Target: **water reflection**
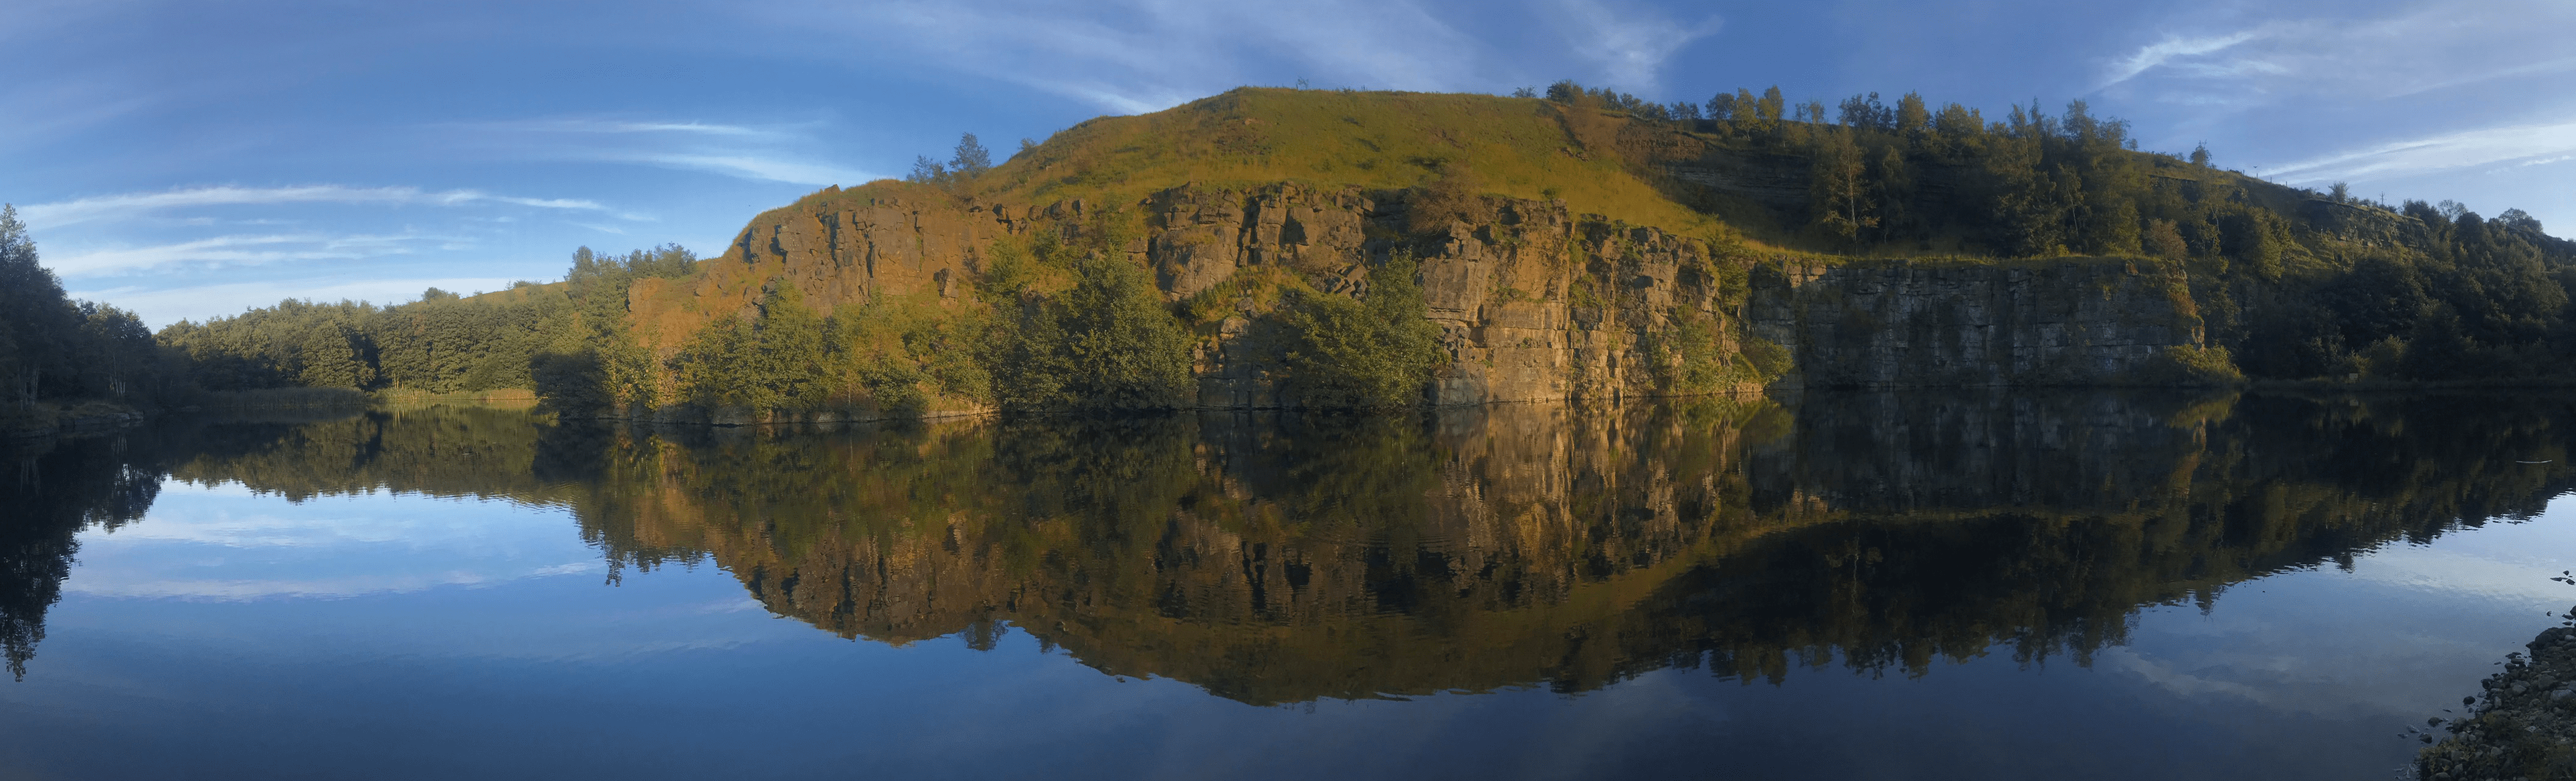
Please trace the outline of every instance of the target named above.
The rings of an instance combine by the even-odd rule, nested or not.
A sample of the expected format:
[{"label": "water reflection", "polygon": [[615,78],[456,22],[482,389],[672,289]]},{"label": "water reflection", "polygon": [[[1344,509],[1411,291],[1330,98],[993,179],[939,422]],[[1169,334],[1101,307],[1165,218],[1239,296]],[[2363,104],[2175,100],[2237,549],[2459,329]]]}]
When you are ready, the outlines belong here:
[{"label": "water reflection", "polygon": [[0,615],[14,668],[32,651],[82,525],[136,518],[164,475],[198,483],[232,481],[292,498],[377,490],[507,499],[570,508],[616,580],[664,566],[713,561],[767,609],[839,635],[897,644],[955,634],[988,649],[1006,623],[1109,674],[1177,678],[1234,700],[1260,704],[1540,685],[1580,692],[1649,670],[1689,666],[1748,680],[1777,680],[1805,665],[1920,676],[1949,660],[1995,652],[2080,663],[2118,642],[2142,606],[2207,602],[2228,585],[2280,570],[2337,562],[2393,540],[2425,541],[2458,525],[2529,516],[2571,485],[2565,454],[2576,406],[2557,398],[2514,396],[2192,398],[2151,393],[1961,395],[1811,394],[1802,398],[1585,408],[1523,404],[1386,417],[1213,414],[1140,419],[959,422],[833,433],[552,426],[512,411],[438,409],[384,412],[337,420],[216,426],[68,443],[20,456],[20,478],[0,500],[39,511],[8,527]]}]

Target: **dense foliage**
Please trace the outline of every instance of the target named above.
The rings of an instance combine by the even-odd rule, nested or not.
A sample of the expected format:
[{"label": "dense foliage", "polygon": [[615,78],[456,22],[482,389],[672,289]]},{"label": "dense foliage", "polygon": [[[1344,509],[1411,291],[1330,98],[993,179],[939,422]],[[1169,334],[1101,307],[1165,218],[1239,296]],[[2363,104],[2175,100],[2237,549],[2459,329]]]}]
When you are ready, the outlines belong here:
[{"label": "dense foliage", "polygon": [[603,393],[637,401],[650,400],[649,366],[627,331],[624,318],[627,288],[637,279],[684,276],[696,265],[695,256],[680,247],[667,246],[614,257],[579,248],[564,280],[553,284],[519,283],[509,290],[467,298],[431,287],[415,302],[381,307],[353,302],[326,304],[295,300],[201,323],[183,321],[163,329],[159,340],[190,358],[199,381],[209,390],[309,387],[410,390],[438,393],[532,387],[538,372],[561,374],[577,362],[598,378]]},{"label": "dense foliage", "polygon": [[[1788,103],[1779,90],[1723,92],[1705,103],[1656,104],[1616,91],[1563,82],[1547,90],[1548,99],[1571,107],[1623,112],[1651,124],[1667,124],[1728,150],[1761,152],[1805,161],[1810,197],[1797,215],[1730,212],[1739,223],[1775,220],[1802,239],[1857,255],[1960,254],[2001,259],[2074,255],[2132,257],[2186,268],[2211,345],[2228,351],[2248,376],[2275,379],[2364,377],[2408,381],[2487,380],[2566,375],[2576,364],[2576,242],[2548,236],[2536,220],[2516,209],[2489,220],[2453,202],[2391,205],[2355,199],[2340,183],[2322,191],[2288,188],[2213,167],[2205,147],[2183,156],[2140,152],[2123,121],[2095,117],[2081,100],[2052,117],[2035,105],[2014,107],[1998,122],[1955,102],[1936,107],[1912,92],[1888,106],[1874,93],[1844,99],[1830,114],[1824,102]],[[2229,376],[2226,367],[2204,367],[2197,376]]]},{"label": "dense foliage", "polygon": [[82,399],[124,400],[150,404],[169,400],[186,388],[185,369],[164,355],[149,331],[135,315],[108,305],[68,299],[54,273],[40,265],[37,250],[12,206],[0,205],[0,418],[18,418],[36,414],[39,404]]}]

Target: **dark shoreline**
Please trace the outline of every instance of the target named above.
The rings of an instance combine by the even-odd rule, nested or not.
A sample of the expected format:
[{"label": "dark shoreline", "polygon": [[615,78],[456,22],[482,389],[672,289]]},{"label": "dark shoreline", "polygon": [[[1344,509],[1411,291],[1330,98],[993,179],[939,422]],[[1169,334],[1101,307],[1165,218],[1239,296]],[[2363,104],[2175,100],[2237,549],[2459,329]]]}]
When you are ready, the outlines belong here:
[{"label": "dark shoreline", "polygon": [[2418,778],[2428,781],[2470,781],[2474,779],[2576,779],[2576,627],[2561,626],[2543,631],[2527,646],[2529,654],[2510,654],[2503,670],[2481,681],[2482,695],[2465,702],[2468,714],[2447,724],[2451,736],[2419,752],[2417,764]]}]

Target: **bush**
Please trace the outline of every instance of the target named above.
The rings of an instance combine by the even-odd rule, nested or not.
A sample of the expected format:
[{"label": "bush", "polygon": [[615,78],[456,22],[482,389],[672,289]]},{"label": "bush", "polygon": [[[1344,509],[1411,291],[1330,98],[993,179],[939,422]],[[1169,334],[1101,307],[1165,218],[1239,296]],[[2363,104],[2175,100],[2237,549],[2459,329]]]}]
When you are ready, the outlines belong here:
[{"label": "bush", "polygon": [[1449,361],[1438,327],[1427,320],[1428,308],[1415,277],[1419,266],[1409,254],[1398,252],[1370,275],[1365,301],[1291,289],[1284,306],[1275,316],[1286,338],[1284,361],[1291,393],[1308,406],[1355,408],[1421,404],[1435,370]]},{"label": "bush", "polygon": [[994,370],[997,394],[1004,407],[1017,410],[1072,409],[1167,409],[1188,405],[1195,397],[1190,334],[1164,303],[1146,271],[1136,265],[1095,255],[1076,264],[1074,287],[1027,308],[1016,326],[996,335]]},{"label": "bush", "polygon": [[2192,347],[2177,345],[2166,347],[2141,369],[2141,380],[2149,384],[2187,386],[2223,386],[2242,382],[2246,378],[2236,365],[2229,351],[2223,347]]}]

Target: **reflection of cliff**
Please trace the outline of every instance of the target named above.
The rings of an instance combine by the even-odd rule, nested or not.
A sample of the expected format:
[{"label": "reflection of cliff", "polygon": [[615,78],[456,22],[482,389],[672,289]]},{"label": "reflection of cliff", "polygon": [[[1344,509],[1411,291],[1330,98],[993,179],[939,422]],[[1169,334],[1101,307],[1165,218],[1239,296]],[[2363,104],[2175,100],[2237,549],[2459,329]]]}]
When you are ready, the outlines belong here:
[{"label": "reflection of cliff", "polygon": [[899,436],[754,438],[694,445],[642,438],[611,447],[595,497],[579,501],[586,530],[627,566],[712,556],[770,608],[841,634],[898,642],[963,632],[973,643],[1007,621],[1107,672],[1173,676],[1252,703],[1547,683],[1576,690],[1666,664],[1707,664],[1728,675],[1780,676],[1794,659],[1921,672],[1935,656],[1967,657],[2002,644],[2024,659],[2088,653],[2120,638],[2127,615],[2141,605],[2208,599],[2229,583],[2500,515],[2528,513],[2569,483],[2563,468],[2512,463],[2561,458],[2569,419],[2564,405],[2498,405],[2495,400],[2182,400],[2085,394],[1938,398],[1809,395],[1792,416],[1768,404],[1687,412],[1658,407],[1579,413],[1556,407],[1493,407],[1457,415],[1350,422],[1225,417],[1105,424],[1109,429],[962,426]]},{"label": "reflection of cliff", "polygon": [[770,609],[845,636],[900,642],[957,634],[982,645],[1009,623],[1107,673],[1177,677],[1229,698],[1262,703],[1541,684],[1581,691],[1646,670],[1689,664],[1749,680],[1810,663],[1921,673],[1936,659],[2005,650],[2024,660],[2085,656],[2119,639],[2130,614],[2144,604],[2204,602],[2232,583],[2498,517],[2526,517],[2572,484],[2566,456],[2576,404],[2538,397],[2214,398],[2100,394],[1814,394],[1793,400],[1597,408],[1505,405],[1376,418],[1235,414],[1083,421],[1042,420],[819,434],[558,427],[488,411],[395,413],[310,424],[215,428],[153,446],[71,442],[27,461],[7,500],[42,511],[7,528],[0,618],[13,660],[32,647],[81,523],[137,516],[159,474],[232,481],[294,497],[385,488],[565,505],[620,570],[712,559]]}]

